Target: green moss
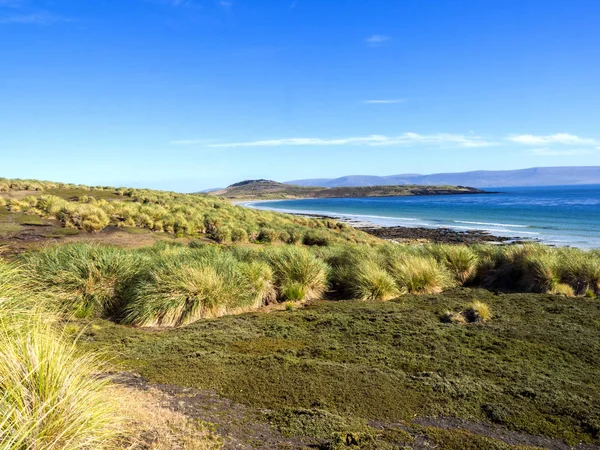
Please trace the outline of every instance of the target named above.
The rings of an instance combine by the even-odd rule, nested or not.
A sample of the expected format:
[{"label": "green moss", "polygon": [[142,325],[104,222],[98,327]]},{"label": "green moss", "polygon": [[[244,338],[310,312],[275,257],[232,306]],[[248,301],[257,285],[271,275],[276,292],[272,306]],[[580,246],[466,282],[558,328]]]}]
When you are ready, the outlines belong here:
[{"label": "green moss", "polygon": [[537,447],[532,447],[516,445],[510,445],[501,441],[482,436],[479,436],[464,430],[449,430],[429,427],[422,430],[427,439],[434,444],[436,449],[443,450],[454,450],[458,449],[465,450],[519,450],[534,449]]},{"label": "green moss", "polygon": [[313,409],[286,409],[269,413],[266,415],[269,422],[285,436],[310,436],[316,438],[329,439],[338,434],[367,433],[369,429],[364,421],[346,418],[328,412],[323,410]]},{"label": "green moss", "polygon": [[[391,302],[323,302],[301,309],[227,317],[215,320],[202,320],[188,327],[160,332],[150,332],[99,322],[100,329],[90,331],[89,339],[82,339],[82,345],[104,350],[123,367],[137,370],[153,381],[216,390],[228,398],[259,408],[269,408],[277,412],[293,409],[319,410],[351,420],[356,419],[395,422],[421,416],[447,416],[498,424],[514,430],[559,438],[571,443],[580,441],[599,443],[600,391],[597,381],[600,376],[600,305],[594,301],[574,301],[566,297],[536,294],[495,295],[483,290],[460,289],[442,295],[410,296]],[[484,301],[494,310],[494,320],[488,323],[463,325],[442,323],[439,319],[444,310],[462,310],[476,299]]]}]

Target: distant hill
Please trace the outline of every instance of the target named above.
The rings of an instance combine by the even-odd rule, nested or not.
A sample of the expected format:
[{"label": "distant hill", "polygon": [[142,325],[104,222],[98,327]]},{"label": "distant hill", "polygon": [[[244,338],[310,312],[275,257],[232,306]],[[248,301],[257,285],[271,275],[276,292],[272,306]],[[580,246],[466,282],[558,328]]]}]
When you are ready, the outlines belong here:
[{"label": "distant hill", "polygon": [[478,188],[493,187],[526,186],[570,185],[591,184],[600,184],[600,166],[580,167],[540,167],[517,170],[489,171],[484,170],[458,173],[441,173],[428,175],[414,174],[404,174],[385,176],[353,175],[328,179],[324,178],[288,181],[287,184],[303,186],[338,187],[361,186],[412,185],[454,185],[473,186]]},{"label": "distant hill", "polygon": [[207,194],[211,195],[234,199],[270,199],[303,198],[373,197],[392,196],[439,195],[480,193],[484,192],[474,188],[459,186],[426,186],[410,185],[394,186],[390,185],[380,186],[338,187],[327,188],[315,186],[299,186],[262,179],[260,180],[246,180],[232,185],[224,189],[214,190]]}]

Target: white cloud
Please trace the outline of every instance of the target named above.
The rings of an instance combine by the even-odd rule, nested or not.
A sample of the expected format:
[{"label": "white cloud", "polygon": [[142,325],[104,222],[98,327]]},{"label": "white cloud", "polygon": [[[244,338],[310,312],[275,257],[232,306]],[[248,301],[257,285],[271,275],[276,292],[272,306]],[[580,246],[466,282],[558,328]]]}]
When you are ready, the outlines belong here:
[{"label": "white cloud", "polygon": [[371,100],[367,100],[362,103],[371,104],[387,104],[402,103],[406,101],[405,99],[375,99]]},{"label": "white cloud", "polygon": [[519,135],[512,135],[507,138],[510,141],[521,144],[528,145],[549,145],[553,144],[572,145],[590,145],[597,146],[599,143],[596,139],[586,138],[567,133],[556,133],[558,134],[544,136],[527,134]]},{"label": "white cloud", "polygon": [[381,44],[390,40],[391,40],[391,37],[377,34],[369,37],[365,39],[366,42],[370,44]]},{"label": "white cloud", "polygon": [[499,145],[475,135],[466,135],[441,133],[428,135],[407,132],[397,136],[373,135],[354,137],[330,138],[290,138],[261,140],[242,142],[220,143],[208,143],[204,140],[182,140],[172,141],[171,144],[182,145],[207,144],[207,147],[218,148],[269,147],[302,146],[340,146],[353,145],[376,146],[390,146],[427,145],[441,147],[478,148]]},{"label": "white cloud", "polygon": [[547,148],[535,148],[530,151],[530,153],[539,156],[574,156],[587,155],[593,153],[593,151],[589,149],[568,149],[558,150]]}]

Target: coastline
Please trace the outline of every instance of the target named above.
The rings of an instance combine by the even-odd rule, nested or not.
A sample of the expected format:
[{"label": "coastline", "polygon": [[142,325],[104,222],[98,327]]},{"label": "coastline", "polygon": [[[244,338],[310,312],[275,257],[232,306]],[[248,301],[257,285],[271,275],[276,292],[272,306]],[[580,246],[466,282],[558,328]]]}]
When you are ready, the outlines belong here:
[{"label": "coastline", "polygon": [[378,224],[362,217],[345,214],[336,214],[323,211],[299,211],[261,207],[256,205],[281,201],[273,199],[273,200],[249,200],[234,202],[239,206],[267,210],[311,218],[331,219],[339,221],[367,233],[385,240],[398,243],[436,243],[473,244],[481,243],[496,244],[510,244],[528,242],[539,242],[539,239],[517,236],[503,236],[495,235],[486,230],[474,229],[459,230],[448,227],[399,226],[395,225],[389,226]]}]

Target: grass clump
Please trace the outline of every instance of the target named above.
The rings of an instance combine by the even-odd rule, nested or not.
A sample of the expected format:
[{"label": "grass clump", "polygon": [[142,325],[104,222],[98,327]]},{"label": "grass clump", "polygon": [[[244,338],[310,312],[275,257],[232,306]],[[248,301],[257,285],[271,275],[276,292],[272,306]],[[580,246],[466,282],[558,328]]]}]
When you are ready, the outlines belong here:
[{"label": "grass clump", "polygon": [[255,294],[254,307],[258,308],[275,302],[277,295],[277,291],[274,282],[274,276],[272,268],[265,262],[255,260],[241,266],[243,274],[247,278],[252,290]]},{"label": "grass clump", "polygon": [[318,258],[308,250],[304,248],[292,246],[281,248],[273,248],[268,252],[267,257],[273,269],[279,288],[279,298],[284,301],[288,300],[293,301],[306,301],[321,298],[328,286],[327,282],[328,268],[327,264]]},{"label": "grass clump", "polygon": [[6,308],[7,303],[11,303],[14,298],[22,295],[24,288],[24,282],[21,269],[13,263],[10,263],[0,259],[0,308]]},{"label": "grass clump", "polygon": [[492,316],[490,308],[486,303],[479,301],[474,301],[465,311],[464,315],[469,322],[485,322],[491,319]]},{"label": "grass clump", "polygon": [[516,264],[520,266],[518,268],[522,273],[520,281],[520,288],[527,292],[545,293],[554,291],[560,283],[560,277],[557,254],[548,248],[535,245],[537,246],[527,246],[523,248],[522,252],[518,254],[518,258]]},{"label": "grass clump", "polygon": [[354,298],[365,300],[389,300],[399,295],[400,291],[397,287],[394,278],[374,261],[367,261],[357,266],[356,271],[352,274],[351,285],[351,290]]},{"label": "grass clump", "polygon": [[556,295],[559,295],[567,297],[574,297],[575,295],[573,288],[569,285],[565,283],[558,283],[549,293]]},{"label": "grass clump", "polygon": [[310,230],[305,233],[302,239],[302,244],[310,246],[325,246],[329,245],[331,240],[327,233],[323,231]]},{"label": "grass clump", "polygon": [[37,252],[32,252],[24,257],[24,266],[33,289],[41,295],[49,294],[55,301],[56,306],[74,314],[78,317],[110,317],[117,313],[122,301],[121,291],[143,267],[144,261],[139,254],[115,247],[77,243],[76,244],[51,246]]},{"label": "grass clump", "polygon": [[15,328],[13,324],[2,323],[0,346],[0,440],[3,449],[11,450],[30,449],[95,449],[114,448],[114,441],[119,431],[119,419],[115,415],[115,409],[107,394],[107,383],[92,376],[99,366],[95,357],[78,355],[73,344],[67,343],[39,318]]},{"label": "grass clump", "polygon": [[448,271],[442,266],[432,257],[417,255],[405,254],[399,258],[388,262],[390,266],[390,271],[396,282],[398,289],[406,291],[413,294],[432,294],[439,293],[452,284]]},{"label": "grass clump", "polygon": [[438,244],[440,245],[429,246],[428,250],[452,275],[459,284],[463,285],[470,281],[475,276],[478,265],[478,255],[471,249],[464,245],[456,245]]},{"label": "grass clump", "polygon": [[74,228],[83,230],[89,232],[97,232],[102,230],[109,225],[110,221],[108,214],[101,208],[91,204],[72,204],[68,203],[56,214],[56,218],[67,228]]},{"label": "grass clump", "polygon": [[576,295],[585,295],[586,291],[590,290],[596,295],[600,294],[600,259],[594,254],[589,254],[575,249],[570,251],[562,251],[561,256],[562,274],[564,281],[572,287]]},{"label": "grass clump", "polygon": [[[187,324],[206,317],[218,317],[245,308],[250,308],[263,301],[263,295],[269,295],[269,275],[263,266],[249,267],[227,255],[216,253],[212,255],[201,255],[195,258],[191,255],[181,257],[180,255],[159,257],[154,260],[146,272],[139,276],[127,292],[127,303],[124,309],[123,322],[139,326],[178,326]],[[254,286],[245,275],[245,271],[254,275]]]}]

